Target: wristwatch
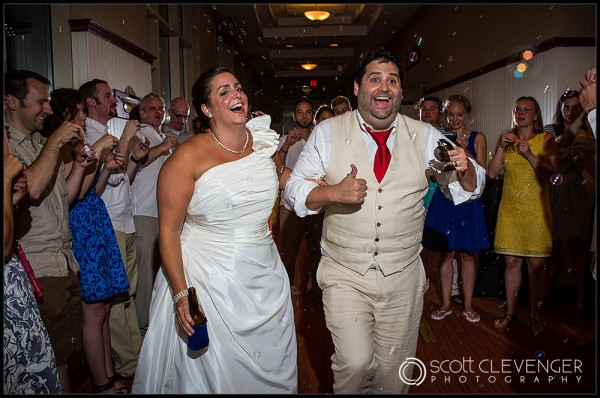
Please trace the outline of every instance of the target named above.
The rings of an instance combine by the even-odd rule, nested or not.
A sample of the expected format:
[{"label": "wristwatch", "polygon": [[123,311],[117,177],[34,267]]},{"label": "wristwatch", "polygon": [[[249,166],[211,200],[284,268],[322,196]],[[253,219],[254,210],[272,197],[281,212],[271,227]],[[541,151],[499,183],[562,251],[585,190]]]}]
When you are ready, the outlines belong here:
[{"label": "wristwatch", "polygon": [[134,153],[130,153],[129,158],[131,161],[137,164],[138,164],[143,160],[141,159],[136,159],[133,154]]}]

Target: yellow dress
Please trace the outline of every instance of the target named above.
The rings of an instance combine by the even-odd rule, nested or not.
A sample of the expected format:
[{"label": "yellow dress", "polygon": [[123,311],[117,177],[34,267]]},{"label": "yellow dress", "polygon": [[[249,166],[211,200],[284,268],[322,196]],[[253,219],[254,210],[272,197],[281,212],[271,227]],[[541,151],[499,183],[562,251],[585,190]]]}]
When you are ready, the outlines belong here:
[{"label": "yellow dress", "polygon": [[[526,159],[517,153],[514,145],[506,148],[504,152],[503,165],[505,170],[501,202],[499,208],[495,234],[494,249],[496,253],[524,257],[550,257],[552,250],[552,221],[549,201],[548,182],[540,179]],[[544,133],[535,135],[529,142],[532,153],[538,157],[544,153]]]}]

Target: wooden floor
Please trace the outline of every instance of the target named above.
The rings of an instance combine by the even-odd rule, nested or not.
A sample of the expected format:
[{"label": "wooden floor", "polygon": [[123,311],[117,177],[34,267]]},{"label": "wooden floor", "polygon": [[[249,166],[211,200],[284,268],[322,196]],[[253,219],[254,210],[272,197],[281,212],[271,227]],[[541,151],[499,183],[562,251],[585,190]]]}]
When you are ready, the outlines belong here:
[{"label": "wooden floor", "polygon": [[[529,325],[530,309],[527,303],[520,304],[517,316],[517,324],[506,330],[494,328],[494,320],[505,314],[498,297],[474,297],[474,305],[481,318],[479,323],[468,323],[462,313],[462,305],[452,303],[453,314],[440,321],[431,320],[430,313],[441,305],[434,287],[431,283],[425,299],[416,356],[423,363],[426,373],[421,385],[412,385],[408,393],[572,393],[593,393],[597,390],[596,375],[596,319],[594,309],[578,316],[567,312],[570,301],[568,295],[552,300],[552,305],[544,309],[546,332],[534,337]],[[334,347],[325,325],[322,304],[312,299],[309,291],[303,295],[293,297],[297,325],[298,349],[299,393],[332,393],[333,377],[329,362]],[[535,370],[538,358],[543,365],[552,362],[553,370]],[[420,371],[414,370],[412,378],[422,377]],[[436,277],[433,270],[429,276]]]},{"label": "wooden floor", "polygon": [[[517,324],[506,330],[494,329],[494,320],[504,314],[499,297],[474,297],[474,305],[481,318],[480,322],[474,324],[467,322],[462,314],[462,305],[452,303],[453,314],[440,321],[431,320],[430,313],[440,305],[435,285],[431,282],[425,299],[416,356],[423,364],[423,368],[415,369],[412,377],[419,380],[410,388],[409,393],[423,394],[486,393],[532,393],[591,394],[597,391],[596,364],[596,313],[593,307],[583,314],[572,315],[567,311],[571,298],[568,291],[559,291],[544,309],[546,332],[538,336],[533,335],[529,326],[529,305],[523,297],[517,313]],[[325,325],[322,303],[312,295],[312,289],[303,294],[292,298],[294,307],[298,346],[298,392],[304,394],[333,393],[333,375],[331,369],[331,356],[334,350],[330,334]],[[89,376],[83,363],[74,371],[72,384],[76,392],[87,393],[91,390]],[[429,266],[430,280],[435,280],[436,274],[434,267]],[[547,368],[538,369],[538,361]],[[131,381],[123,380],[130,385]]]}]

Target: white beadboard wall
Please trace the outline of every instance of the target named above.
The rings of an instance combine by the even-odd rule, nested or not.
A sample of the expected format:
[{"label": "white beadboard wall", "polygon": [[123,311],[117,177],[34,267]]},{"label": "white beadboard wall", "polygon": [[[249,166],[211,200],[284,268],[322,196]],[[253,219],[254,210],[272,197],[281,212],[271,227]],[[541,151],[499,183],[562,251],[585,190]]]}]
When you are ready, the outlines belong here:
[{"label": "white beadboard wall", "polygon": [[[85,32],[72,32],[73,76],[74,87],[78,87],[82,84],[95,78],[107,81],[112,89],[124,90],[128,85],[134,89],[136,96],[141,97],[151,92],[152,88],[151,64],[141,59],[95,35]],[[109,125],[111,132],[119,138],[127,121],[125,119],[113,118]]]},{"label": "white beadboard wall", "polygon": [[[443,101],[451,95],[460,94],[468,98],[472,106],[469,129],[484,132],[486,136],[488,149],[488,160],[492,155],[499,136],[511,126],[512,118],[512,109],[517,99],[522,96],[532,96],[540,103],[544,125],[551,123],[559,97],[567,89],[579,90],[580,86],[579,82],[584,76],[588,68],[596,65],[596,47],[558,47],[534,56],[531,60],[518,62],[462,83],[428,95],[437,96]],[[525,62],[528,67],[521,78],[515,78],[513,74],[519,62]],[[410,116],[414,115],[415,110],[405,113]]]}]

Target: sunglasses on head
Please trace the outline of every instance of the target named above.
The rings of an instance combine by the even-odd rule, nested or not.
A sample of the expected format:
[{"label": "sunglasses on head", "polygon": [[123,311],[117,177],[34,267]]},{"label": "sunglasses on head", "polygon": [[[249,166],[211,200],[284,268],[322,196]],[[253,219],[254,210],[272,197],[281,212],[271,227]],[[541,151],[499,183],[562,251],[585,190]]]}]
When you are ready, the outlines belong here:
[{"label": "sunglasses on head", "polygon": [[576,96],[580,93],[578,91],[569,89],[562,94],[561,98],[565,99],[568,98],[575,96]]}]

